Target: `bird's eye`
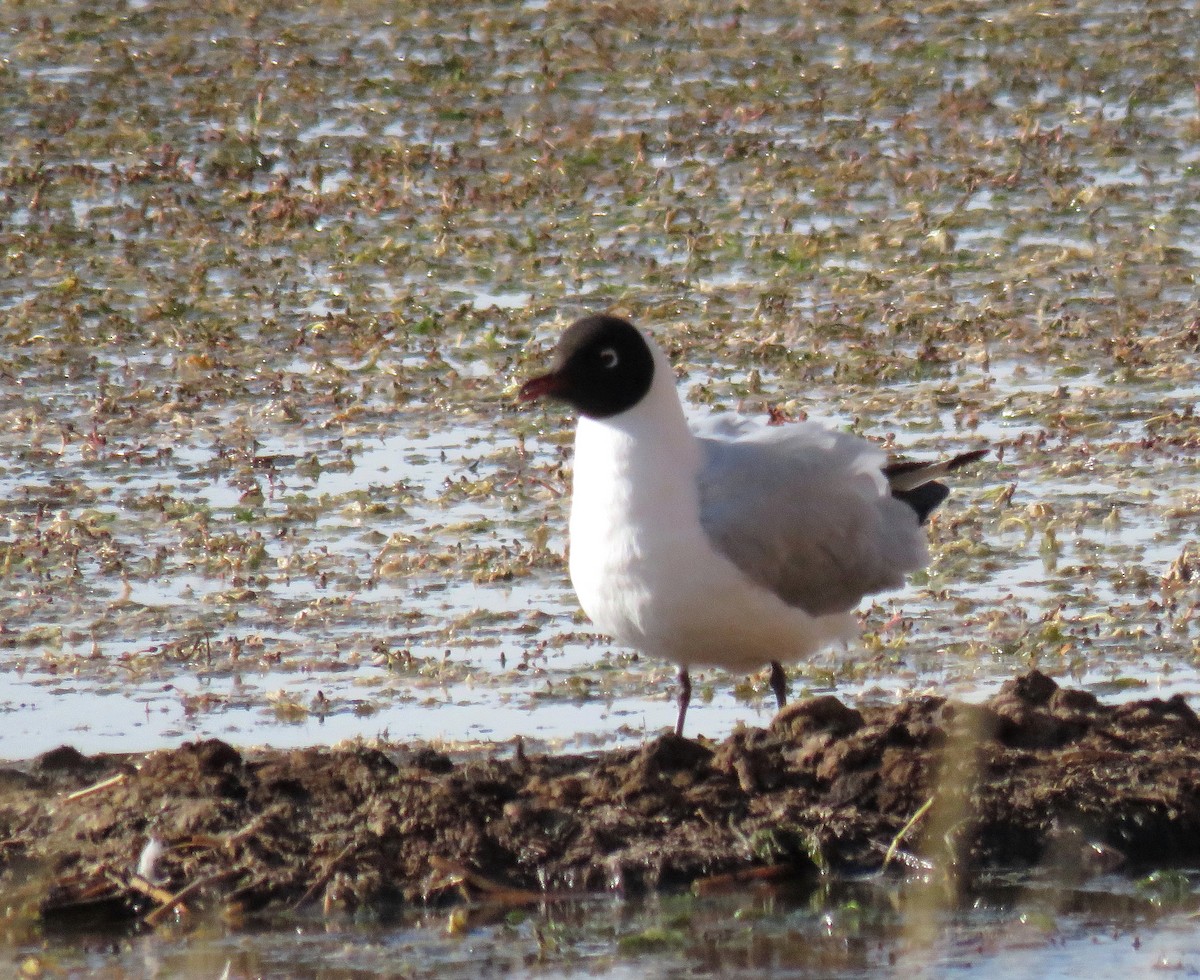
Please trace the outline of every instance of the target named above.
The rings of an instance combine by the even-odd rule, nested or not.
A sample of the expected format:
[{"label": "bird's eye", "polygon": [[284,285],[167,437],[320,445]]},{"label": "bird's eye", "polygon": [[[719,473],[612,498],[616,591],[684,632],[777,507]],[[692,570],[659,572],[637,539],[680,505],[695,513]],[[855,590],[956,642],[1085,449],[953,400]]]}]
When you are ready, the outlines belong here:
[{"label": "bird's eye", "polygon": [[601,362],[606,369],[612,369],[616,367],[620,361],[617,353],[614,349],[610,347],[602,350],[599,355]]}]

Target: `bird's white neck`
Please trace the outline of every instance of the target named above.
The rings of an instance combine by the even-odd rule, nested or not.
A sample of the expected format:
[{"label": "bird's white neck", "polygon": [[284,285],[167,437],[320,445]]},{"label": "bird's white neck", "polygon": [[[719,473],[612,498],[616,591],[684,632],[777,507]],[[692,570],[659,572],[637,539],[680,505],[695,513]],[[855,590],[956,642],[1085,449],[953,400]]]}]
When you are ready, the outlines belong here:
[{"label": "bird's white neck", "polygon": [[689,429],[675,385],[674,373],[665,355],[654,345],[655,376],[649,392],[631,409],[606,419],[579,418],[575,446],[573,508],[577,513],[622,512],[627,517],[633,513],[667,516],[674,512],[689,513],[698,508],[696,477],[702,462],[702,449]]}]

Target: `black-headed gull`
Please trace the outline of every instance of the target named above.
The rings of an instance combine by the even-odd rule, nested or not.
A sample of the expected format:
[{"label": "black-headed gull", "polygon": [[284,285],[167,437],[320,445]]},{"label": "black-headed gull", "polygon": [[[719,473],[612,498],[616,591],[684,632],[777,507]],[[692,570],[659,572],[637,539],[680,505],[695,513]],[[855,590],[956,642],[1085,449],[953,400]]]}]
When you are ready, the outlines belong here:
[{"label": "black-headed gull", "polygon": [[868,441],[807,422],[768,427],[722,416],[693,431],[686,420],[670,362],[659,347],[627,321],[611,316],[590,316],[571,324],[558,342],[550,373],[529,380],[520,391],[522,401],[546,397],[564,400],[578,410],[569,534],[569,572],[581,605],[596,627],[622,644],[679,665],[677,733],[681,736],[691,693],[689,666],[705,665],[745,672],[770,664],[770,682],[780,708],[787,702],[783,665],[857,633],[856,606],[865,595],[902,586],[905,575],[929,561],[923,522],[950,492],[937,479],[987,453],[974,450],[937,463],[888,463],[883,453]]}]

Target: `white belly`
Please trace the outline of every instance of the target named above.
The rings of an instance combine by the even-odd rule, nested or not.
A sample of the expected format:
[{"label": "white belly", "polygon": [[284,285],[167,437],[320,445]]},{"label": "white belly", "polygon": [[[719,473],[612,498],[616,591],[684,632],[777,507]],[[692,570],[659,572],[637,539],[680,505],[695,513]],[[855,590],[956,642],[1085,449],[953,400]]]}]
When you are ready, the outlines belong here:
[{"label": "white belly", "polygon": [[[789,605],[756,584],[711,547],[699,520],[699,500],[694,475],[698,461],[678,460],[671,466],[654,465],[639,473],[636,460],[621,456],[624,445],[607,446],[608,454],[594,453],[589,458],[605,460],[606,466],[580,467],[581,443],[612,436],[607,430],[583,420],[579,428],[570,530],[570,574],[581,605],[598,630],[641,652],[686,666],[702,664],[749,672],[774,660],[793,663],[832,642],[853,636],[858,626],[853,613],[814,617]],[[654,480],[645,473],[670,476]]]}]

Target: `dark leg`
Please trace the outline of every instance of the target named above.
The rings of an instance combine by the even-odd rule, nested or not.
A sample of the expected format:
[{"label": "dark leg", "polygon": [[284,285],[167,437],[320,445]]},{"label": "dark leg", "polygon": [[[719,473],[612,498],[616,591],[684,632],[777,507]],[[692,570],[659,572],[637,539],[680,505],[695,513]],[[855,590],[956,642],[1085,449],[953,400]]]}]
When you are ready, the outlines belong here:
[{"label": "dark leg", "polygon": [[783,667],[779,662],[771,661],[770,685],[777,699],[778,708],[783,708],[787,700],[787,680]]},{"label": "dark leg", "polygon": [[678,676],[679,683],[678,700],[678,713],[675,734],[682,737],[685,718],[690,701],[691,691],[691,683],[687,668],[680,666]]}]

